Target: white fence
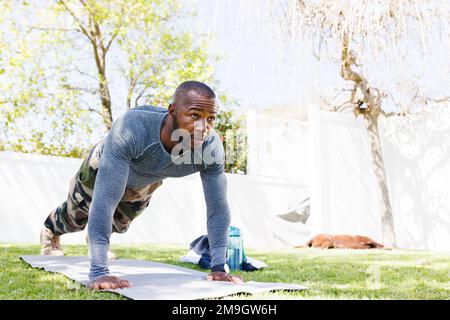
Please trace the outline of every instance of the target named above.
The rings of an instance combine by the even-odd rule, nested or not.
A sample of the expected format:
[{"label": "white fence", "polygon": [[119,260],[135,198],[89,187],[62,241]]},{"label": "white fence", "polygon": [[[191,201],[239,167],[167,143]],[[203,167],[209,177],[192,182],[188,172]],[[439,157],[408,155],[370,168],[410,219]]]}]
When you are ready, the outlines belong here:
[{"label": "white fence", "polygon": [[247,114],[247,137],[248,141],[247,170],[248,175],[256,177],[265,177],[283,179],[306,185],[308,176],[308,160],[309,156],[308,151],[308,122],[291,119],[281,116],[277,116],[264,114],[255,110],[249,110]]},{"label": "white fence", "polygon": [[[308,124],[291,120],[268,119],[257,115],[250,116],[249,141],[249,156],[250,176],[228,175],[228,197],[232,211],[232,223],[244,229],[246,245],[252,247],[290,246],[305,243],[311,235],[319,233],[333,233],[364,234],[381,242],[381,223],[378,209],[379,205],[367,134],[361,119],[356,119],[353,115],[325,112],[311,107]],[[450,251],[450,109],[435,109],[427,113],[405,117],[381,119],[380,130],[398,244],[402,248]],[[38,242],[39,232],[48,213],[66,199],[69,182],[82,160],[0,152],[0,218],[2,222],[1,242]],[[177,243],[186,245],[196,237],[206,233],[205,207],[199,174],[183,178],[166,180],[156,192],[148,209],[133,224],[125,235],[113,235],[112,243]],[[287,212],[310,195],[311,215],[306,225],[288,222],[276,216]],[[85,232],[64,235],[62,243],[84,243]],[[264,131],[264,121],[269,124]]]},{"label": "white fence", "polygon": [[[450,251],[450,109],[435,109],[423,114],[381,119],[380,131],[398,244],[402,248]],[[376,192],[367,133],[362,118],[356,118],[350,114],[342,114],[320,111],[316,107],[309,110],[310,128],[310,166],[311,174],[309,182],[311,193],[311,234],[324,233],[339,233],[362,234],[381,240],[381,222],[378,208],[380,195]]]},{"label": "white fence", "polygon": [[[2,222],[2,232],[0,232],[0,242],[15,242],[38,243],[39,233],[48,214],[66,199],[70,180],[81,164],[82,160],[6,152],[0,152],[0,218]],[[286,212],[298,200],[298,194],[306,194],[305,188],[301,185],[290,183],[282,183],[274,179],[265,180],[243,176],[227,174],[228,186],[228,197],[232,213],[232,224],[241,227],[244,232],[244,240],[247,247],[266,247],[289,246],[303,243],[310,237],[307,229],[302,223],[290,223],[275,216]],[[206,234],[206,209],[199,175],[195,174],[184,178],[166,179],[163,184],[155,193],[147,210],[133,222],[129,230],[124,234],[112,236],[112,243],[174,243],[187,245],[199,235]],[[84,243],[86,231],[65,235],[61,238],[63,243]]]}]

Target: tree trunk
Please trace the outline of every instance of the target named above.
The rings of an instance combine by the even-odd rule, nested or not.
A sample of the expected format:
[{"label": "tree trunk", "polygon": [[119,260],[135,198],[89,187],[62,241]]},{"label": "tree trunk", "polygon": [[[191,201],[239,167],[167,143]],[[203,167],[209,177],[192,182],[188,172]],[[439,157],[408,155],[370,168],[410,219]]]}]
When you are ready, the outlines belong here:
[{"label": "tree trunk", "polygon": [[130,81],[130,82],[127,95],[127,101],[126,106],[127,104],[127,109],[130,110],[131,108],[131,100],[134,90],[136,86],[137,80],[132,78]]},{"label": "tree trunk", "polygon": [[130,110],[131,108],[131,92],[129,92],[127,96],[127,103],[126,101],[127,109]]},{"label": "tree trunk", "polygon": [[110,130],[113,122],[112,117],[112,113],[111,106],[112,106],[110,93],[106,75],[106,56],[108,48],[104,46],[101,33],[100,28],[96,22],[94,22],[94,19],[91,15],[90,18],[91,42],[93,46],[94,55],[98,73],[99,86],[101,105],[101,112],[105,126],[106,126],[107,130]]},{"label": "tree trunk", "polygon": [[113,122],[112,118],[111,103],[111,99],[109,89],[104,70],[100,71],[99,69],[99,81],[100,95],[102,107],[101,113],[107,130],[110,130]]},{"label": "tree trunk", "polygon": [[377,183],[377,189],[378,193],[381,197],[379,200],[380,205],[383,243],[385,246],[392,247],[396,247],[396,240],[393,217],[385,169],[382,153],[378,127],[378,117],[368,114],[364,114],[364,121],[368,134],[371,150],[373,167]]},{"label": "tree trunk", "polygon": [[[342,63],[341,74],[342,78],[348,81],[352,81],[354,85],[351,96],[350,101],[354,108],[354,114],[357,116],[363,114],[365,125],[367,130],[371,148],[373,169],[377,182],[377,189],[379,196],[383,243],[389,247],[396,247],[396,241],[392,210],[390,200],[381,145],[378,128],[378,118],[381,112],[381,96],[376,88],[370,88],[366,79],[356,71],[352,70],[351,66],[356,65],[356,53],[349,50],[349,36],[345,34],[343,38],[343,43],[341,59]],[[356,95],[359,90],[360,95]]]},{"label": "tree trunk", "polygon": [[81,4],[86,8],[89,22],[86,26],[82,21],[68,5],[64,0],[58,0],[57,3],[63,6],[66,11],[74,18],[80,29],[92,45],[95,60],[98,74],[99,87],[101,104],[101,115],[108,131],[112,125],[112,120],[111,99],[106,74],[106,55],[112,42],[117,35],[117,32],[112,36],[108,44],[105,46],[103,41],[104,41],[100,28],[95,18],[95,11],[90,3],[80,0]]}]

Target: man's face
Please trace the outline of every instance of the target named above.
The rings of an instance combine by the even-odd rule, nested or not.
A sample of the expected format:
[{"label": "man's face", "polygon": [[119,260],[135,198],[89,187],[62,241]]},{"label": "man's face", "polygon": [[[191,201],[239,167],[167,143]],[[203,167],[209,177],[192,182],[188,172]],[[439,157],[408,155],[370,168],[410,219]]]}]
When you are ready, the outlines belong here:
[{"label": "man's face", "polygon": [[201,147],[205,139],[213,128],[216,115],[218,110],[215,99],[211,99],[201,96],[194,92],[188,92],[182,101],[176,101],[171,105],[174,112],[174,121],[175,125],[174,129],[183,129],[190,133],[190,147],[195,149]]}]

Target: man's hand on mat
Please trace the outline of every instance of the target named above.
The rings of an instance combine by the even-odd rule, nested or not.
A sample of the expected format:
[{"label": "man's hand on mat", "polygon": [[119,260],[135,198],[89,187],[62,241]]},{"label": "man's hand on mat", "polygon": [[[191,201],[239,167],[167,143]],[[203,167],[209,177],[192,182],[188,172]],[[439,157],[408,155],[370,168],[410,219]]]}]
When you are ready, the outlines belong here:
[{"label": "man's hand on mat", "polygon": [[242,277],[238,276],[234,276],[229,274],[225,272],[220,271],[216,271],[209,274],[208,273],[207,280],[212,281],[224,281],[238,283],[244,283]]},{"label": "man's hand on mat", "polygon": [[88,288],[97,290],[104,289],[115,289],[122,288],[131,287],[131,284],[126,280],[124,280],[114,276],[103,276],[98,278],[94,281],[92,281],[88,284]]}]

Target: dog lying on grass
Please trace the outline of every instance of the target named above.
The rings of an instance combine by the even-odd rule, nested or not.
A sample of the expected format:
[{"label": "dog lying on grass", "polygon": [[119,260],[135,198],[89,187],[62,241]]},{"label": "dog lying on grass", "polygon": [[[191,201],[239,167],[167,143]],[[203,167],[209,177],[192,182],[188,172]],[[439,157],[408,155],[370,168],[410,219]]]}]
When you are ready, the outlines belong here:
[{"label": "dog lying on grass", "polygon": [[307,242],[307,244],[303,246],[297,246],[294,248],[303,248],[310,247],[326,249],[338,248],[345,249],[369,249],[373,248],[382,249],[387,249],[382,245],[373,240],[368,237],[357,235],[354,236],[350,235],[338,235],[321,234],[317,235]]}]

